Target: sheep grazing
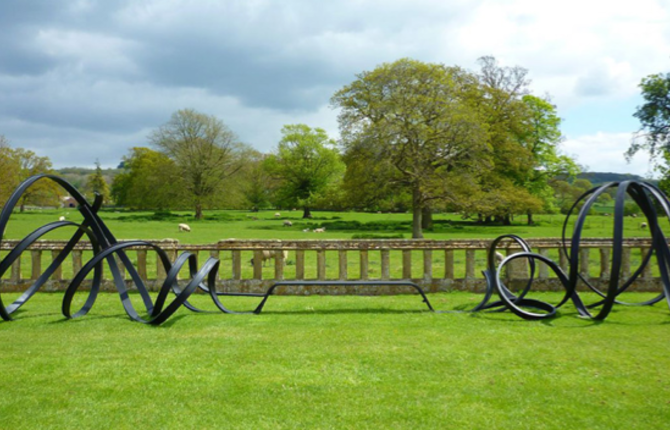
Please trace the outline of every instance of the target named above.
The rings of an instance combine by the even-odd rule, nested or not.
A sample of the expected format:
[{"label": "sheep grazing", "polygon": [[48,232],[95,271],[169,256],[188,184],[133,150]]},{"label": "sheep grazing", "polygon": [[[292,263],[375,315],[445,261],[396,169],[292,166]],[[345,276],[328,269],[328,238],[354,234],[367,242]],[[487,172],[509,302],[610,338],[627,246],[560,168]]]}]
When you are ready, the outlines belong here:
[{"label": "sheep grazing", "polygon": [[634,213],[630,215],[632,218],[636,218],[637,216],[638,215]]},{"label": "sheep grazing", "polygon": [[642,222],[640,225],[640,229],[646,229],[648,226],[646,222]]},{"label": "sheep grazing", "polygon": [[[267,250],[263,250],[261,253],[261,262],[264,267],[266,261],[272,259],[276,257],[276,253],[273,251]],[[283,250],[282,253],[284,262],[285,264],[288,257],[288,252],[287,250]],[[250,259],[250,264],[254,265],[254,258]]]},{"label": "sheep grazing", "polygon": [[293,225],[291,221],[287,220],[286,219],[283,223],[283,226],[288,227],[292,227]]},{"label": "sheep grazing", "polygon": [[504,260],[505,256],[501,253],[497,251],[495,253],[495,260],[497,264],[499,264]]},{"label": "sheep grazing", "polygon": [[278,218],[281,217],[281,213],[278,212],[274,214],[274,217]]},{"label": "sheep grazing", "polygon": [[191,232],[191,227],[186,224],[182,223],[178,225],[178,227],[180,232],[182,231],[187,232]]},{"label": "sheep grazing", "polygon": [[67,219],[63,216],[60,216],[59,219],[59,221],[64,221]]},{"label": "sheep grazing", "polygon": [[310,232],[310,229],[308,228],[304,229],[303,228],[302,232]]},{"label": "sheep grazing", "polygon": [[324,227],[320,228],[316,228],[312,231],[315,233],[324,233],[326,230],[326,228]]}]

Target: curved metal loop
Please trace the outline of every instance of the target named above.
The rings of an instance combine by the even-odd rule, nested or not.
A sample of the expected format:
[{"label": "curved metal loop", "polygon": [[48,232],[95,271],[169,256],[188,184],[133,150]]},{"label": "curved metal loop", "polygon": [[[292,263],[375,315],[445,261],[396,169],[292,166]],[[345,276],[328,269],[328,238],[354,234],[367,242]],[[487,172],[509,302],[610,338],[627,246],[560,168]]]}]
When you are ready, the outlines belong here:
[{"label": "curved metal loop", "polygon": [[[659,219],[656,208],[660,207],[665,217],[670,219],[670,202],[665,194],[652,184],[636,181],[609,182],[587,191],[581,195],[569,210],[562,227],[562,252],[567,258],[569,265],[569,271],[566,275],[558,264],[544,256],[527,251],[509,256],[499,265],[494,275],[491,268],[496,247],[499,241],[513,235],[506,235],[494,240],[489,251],[487,282],[487,289],[497,291],[506,308],[522,318],[531,319],[549,318],[556,315],[556,310],[571,299],[581,317],[604,320],[609,314],[615,304],[630,304],[617,300],[617,297],[628,289],[640,276],[655,254],[661,276],[663,291],[656,298],[634,305],[653,305],[665,297],[670,308],[670,250],[666,239],[659,225]],[[616,193],[613,218],[611,275],[606,292],[600,291],[579,272],[579,250],[581,246],[581,240],[587,216],[597,199],[610,188],[616,188]],[[530,261],[539,260],[548,266],[556,275],[566,292],[562,301],[555,306],[534,300],[529,302],[521,296],[521,300],[511,300],[509,290],[505,287],[500,278],[502,268],[512,260],[525,257]],[[624,205],[627,195],[636,203],[644,215],[651,235],[652,246],[644,256],[641,263],[628,279],[621,280],[623,261],[623,245]],[[585,306],[576,289],[579,282],[583,282],[589,288],[603,299]],[[579,209],[570,240],[567,240],[567,231],[571,217],[578,207]],[[536,308],[545,311],[544,315],[527,311],[521,307]],[[588,309],[601,307],[596,315],[592,315]],[[533,282],[532,275],[529,284]]]},{"label": "curved metal loop", "polygon": [[[208,293],[220,311],[229,312],[217,297],[223,294],[216,291],[216,282],[219,265],[218,260],[210,258],[198,270],[196,255],[187,252],[181,253],[173,264],[164,250],[153,244],[143,241],[134,241],[119,243],[98,215],[102,202],[101,196],[96,196],[93,205],[74,187],[62,178],[51,175],[36,175],[22,182],[12,194],[0,213],[0,238],[3,235],[12,212],[26,190],[38,181],[49,180],[59,185],[77,201],[79,211],[85,220],[80,224],[68,221],[52,222],[37,229],[24,238],[0,263],[0,277],[4,274],[28,247],[46,234],[60,228],[75,227],[76,231],[63,249],[49,266],[19,298],[6,307],[0,293],[0,317],[7,321],[12,319],[11,315],[31,298],[60,266],[85,234],[93,246],[93,257],[77,272],[67,288],[62,303],[62,313],[67,318],[76,318],[87,314],[93,306],[100,290],[103,262],[107,262],[126,314],[131,320],[146,324],[159,325],[176,312],[182,305],[195,312],[203,312],[188,302],[188,298],[199,288]],[[138,247],[151,248],[156,252],[167,275],[154,302],[146,286],[126,254],[125,249]],[[117,258],[128,273],[143,302],[146,318],[136,310],[130,299],[128,287],[117,262]],[[79,288],[92,270],[93,277],[87,299],[80,309],[73,313],[71,309],[73,299]],[[186,264],[189,271],[189,282],[182,288],[178,285],[177,276]],[[174,299],[168,302],[169,293],[174,294]]]}]

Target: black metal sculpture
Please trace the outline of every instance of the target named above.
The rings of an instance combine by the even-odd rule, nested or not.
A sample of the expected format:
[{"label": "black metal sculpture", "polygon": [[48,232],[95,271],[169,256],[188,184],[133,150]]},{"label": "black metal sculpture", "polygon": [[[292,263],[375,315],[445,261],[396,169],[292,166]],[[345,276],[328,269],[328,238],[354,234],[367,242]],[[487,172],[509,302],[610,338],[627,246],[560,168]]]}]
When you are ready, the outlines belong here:
[{"label": "black metal sculpture", "polygon": [[[658,222],[657,209],[670,219],[670,201],[657,187],[643,182],[626,181],[607,184],[589,191],[582,195],[572,207],[563,225],[563,250],[571,266],[567,275],[558,264],[542,255],[534,253],[523,239],[514,235],[504,235],[494,240],[489,250],[487,269],[484,273],[487,280],[487,290],[480,304],[470,311],[492,310],[497,311],[508,310],[525,319],[540,319],[553,317],[561,306],[571,300],[580,315],[588,318],[605,319],[621,293],[627,290],[643,271],[654,254],[657,258],[664,290],[658,297],[640,304],[649,305],[657,303],[665,297],[670,306],[670,249]],[[276,283],[263,294],[217,292],[215,286],[220,261],[211,257],[198,269],[195,254],[184,252],[172,263],[164,250],[154,244],[143,241],[118,242],[97,213],[102,203],[101,197],[97,196],[92,206],[68,181],[52,175],[39,175],[27,179],[13,192],[0,213],[0,236],[4,236],[5,229],[14,208],[26,190],[36,182],[50,180],[58,184],[76,200],[84,221],[80,224],[68,221],[53,222],[40,227],[21,240],[0,263],[0,278],[29,246],[46,234],[57,229],[69,227],[77,229],[66,246],[47,268],[22,295],[7,307],[0,296],[0,317],[6,321],[39,290],[64,261],[85,234],[92,245],[94,255],[73,278],[64,295],[62,311],[66,318],[85,316],[94,304],[100,289],[103,261],[107,262],[125,311],[134,322],[157,325],[163,323],[182,306],[196,312],[202,311],[189,303],[188,298],[198,289],[208,293],[217,308],[223,313],[260,313],[268,297],[281,285],[330,285],[341,284],[380,285],[399,284],[412,286],[419,292],[430,311],[434,310],[421,288],[412,282],[400,281],[289,281]],[[596,199],[608,189],[615,187],[617,191],[615,200],[612,265],[612,273],[607,291],[601,292],[580,275],[578,253],[584,222]],[[620,282],[623,248],[624,199],[627,194],[632,198],[645,215],[652,239],[652,247],[637,270],[624,283]],[[156,251],[166,272],[166,277],[154,302],[124,249],[146,247]],[[546,264],[556,275],[565,290],[565,295],[556,306],[526,297],[533,284],[536,261]],[[529,261],[530,277],[524,289],[516,296],[501,280],[501,272],[511,261],[522,258]],[[233,295],[263,298],[252,312],[235,312],[225,307],[218,297]],[[129,291],[115,257],[119,259],[127,271],[142,300],[148,317],[144,318],[137,311],[130,300]],[[83,306],[73,314],[71,306],[75,294],[92,270],[93,274],[90,291]],[[523,251],[506,257],[496,268],[495,254],[497,246],[505,240],[515,241]],[[580,281],[602,298],[589,305],[584,304],[576,289]],[[565,236],[570,217],[582,202],[569,246]],[[180,287],[176,276],[188,264],[190,279],[184,287]],[[595,317],[588,309],[601,307]],[[168,303],[168,296],[171,292],[176,296]],[[491,301],[495,292],[500,300]],[[450,313],[456,311],[435,311],[439,313]]]},{"label": "black metal sculpture", "polygon": [[[488,253],[488,268],[484,273],[487,280],[487,293],[485,299],[475,310],[490,309],[508,310],[525,319],[543,319],[553,317],[561,306],[571,300],[581,317],[603,320],[607,317],[615,304],[626,304],[616,299],[619,295],[627,290],[640,275],[655,254],[657,260],[663,287],[663,291],[655,298],[637,305],[651,305],[659,302],[665,297],[670,307],[670,247],[659,225],[658,210],[666,218],[670,219],[670,203],[666,195],[650,183],[635,181],[611,182],[592,189],[585,193],[573,204],[563,224],[562,234],[563,250],[568,260],[569,268],[567,275],[560,266],[545,256],[532,252],[528,244],[520,237],[513,235],[502,236],[493,241]],[[589,212],[598,198],[610,188],[616,188],[616,192],[613,219],[611,274],[607,291],[600,291],[580,274],[578,253],[583,229]],[[641,264],[628,279],[622,280],[623,250],[624,202],[627,195],[638,205],[646,218],[652,241],[652,246],[642,260]],[[533,284],[536,261],[546,265],[554,272],[565,291],[563,298],[555,305],[526,297]],[[513,294],[501,280],[501,273],[506,265],[517,259],[528,259],[530,274],[529,281],[518,295]],[[508,239],[514,241],[522,248],[522,252],[510,255],[496,267],[495,262],[496,247],[502,241]],[[601,298],[594,303],[585,304],[576,290],[580,281]],[[580,205],[583,204],[579,210],[569,244],[565,236],[570,218]],[[494,302],[489,302],[495,291],[501,300]],[[589,310],[599,308],[595,315]]]},{"label": "black metal sculpture", "polygon": [[[76,231],[62,251],[49,266],[22,295],[6,308],[0,296],[0,317],[7,321],[12,319],[11,315],[30,299],[44,284],[66,258],[78,242],[86,235],[92,244],[94,255],[74,277],[65,293],[61,310],[66,318],[74,318],[87,314],[95,303],[101,284],[102,263],[105,259],[109,267],[126,313],[132,320],[143,323],[157,325],[165,321],[182,305],[193,311],[201,311],[187,301],[189,297],[198,288],[210,294],[217,308],[223,312],[234,313],[225,307],[217,298],[223,293],[216,293],[215,282],[219,264],[218,260],[210,258],[198,269],[195,255],[185,251],[171,264],[166,252],[149,242],[135,241],[119,243],[97,214],[102,202],[101,196],[97,196],[93,206],[68,182],[56,176],[48,175],[38,175],[25,180],[11,195],[0,214],[0,235],[3,235],[12,212],[24,192],[37,181],[51,180],[57,183],[76,200],[84,220],[81,224],[68,221],[59,221],[50,223],[38,228],[23,239],[0,263],[0,277],[7,271],[24,250],[41,237],[54,230],[67,227],[75,227]],[[166,272],[166,277],[154,302],[150,296],[147,288],[127,256],[124,250],[131,247],[145,247],[155,249]],[[144,318],[137,312],[130,299],[128,290],[114,256],[117,256],[125,267],[140,295],[148,316]],[[92,270],[93,277],[89,294],[82,308],[73,313],[71,309],[72,299],[84,280]],[[177,275],[187,263],[191,280],[181,289],[177,281]],[[169,304],[167,300],[170,291],[176,296]]]}]

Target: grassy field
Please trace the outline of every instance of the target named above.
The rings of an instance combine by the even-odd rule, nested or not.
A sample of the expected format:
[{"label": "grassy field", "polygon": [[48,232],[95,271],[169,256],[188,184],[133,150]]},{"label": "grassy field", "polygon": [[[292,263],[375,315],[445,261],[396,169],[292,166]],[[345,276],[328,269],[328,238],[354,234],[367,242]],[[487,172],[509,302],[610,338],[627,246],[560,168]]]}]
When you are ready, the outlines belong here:
[{"label": "grassy field", "polygon": [[[10,429],[57,428],[135,429],[140,428],[323,428],[381,428],[554,429],[577,428],[602,429],[665,428],[670,420],[670,359],[667,346],[670,330],[669,310],[661,304],[651,308],[617,308],[606,322],[598,323],[577,318],[572,307],[563,308],[561,317],[545,323],[519,320],[508,313],[434,314],[424,311],[417,296],[373,297],[274,297],[262,315],[193,314],[184,309],[162,327],[148,327],[128,321],[115,294],[104,294],[87,318],[64,322],[59,312],[61,294],[39,294],[12,322],[0,324],[2,386],[0,392],[0,427]],[[456,310],[479,300],[479,296],[463,293],[431,294],[435,307]],[[198,296],[194,300],[208,308],[206,297]],[[237,298],[238,307],[249,307],[245,299]],[[545,293],[544,297],[554,301],[558,296]]]},{"label": "grassy field", "polygon": [[[101,216],[117,239],[144,239],[157,240],[173,238],[185,244],[210,244],[222,239],[331,239],[411,237],[411,214],[396,214],[315,212],[313,220],[301,220],[302,211],[281,212],[282,217],[274,217],[275,211],[263,211],[256,213],[240,211],[207,211],[205,220],[195,222],[191,212],[175,212],[168,214],[156,214],[152,212],[126,212],[102,211]],[[454,214],[435,214],[435,229],[424,232],[427,239],[492,239],[500,235],[514,233],[525,238],[560,237],[564,218],[562,215],[538,215],[534,226],[527,226],[525,217],[518,217],[513,226],[479,225]],[[68,220],[80,221],[81,217],[76,210],[56,210],[32,211],[13,214],[5,235],[6,239],[20,239],[39,226],[65,216]],[[584,237],[611,237],[612,220],[609,216],[595,215],[586,220]],[[647,236],[649,232],[640,228],[640,219],[626,218],[625,237]],[[224,279],[232,277],[231,253],[221,253],[222,262],[220,276]],[[391,277],[400,278],[402,270],[400,251],[391,253]],[[306,278],[316,278],[316,253],[307,253],[306,258]],[[465,270],[464,253],[458,253],[455,257],[455,277],[462,278]],[[328,256],[327,278],[338,278],[337,256],[333,254],[332,258]],[[370,276],[374,277],[380,274],[380,255],[373,253],[370,257]],[[441,253],[434,253],[433,265],[435,273],[444,273],[444,258]],[[413,258],[413,273],[420,278],[423,257],[419,251]],[[484,270],[486,263],[486,251],[477,251],[476,256],[476,271]],[[61,229],[45,238],[67,239],[73,234],[73,229]],[[30,276],[30,254],[22,255],[22,272],[25,279]],[[295,275],[294,255],[290,253],[285,271],[286,277],[290,278]],[[348,272],[353,275],[359,272],[359,259],[351,257],[348,263]],[[193,228],[191,233],[178,232],[177,224],[187,222]],[[242,276],[249,279],[252,275],[252,264],[243,264]],[[263,278],[271,278],[274,273],[273,264],[267,264],[263,273]],[[64,264],[63,275],[68,280],[72,275],[72,264]],[[156,271],[153,257],[148,268],[149,277],[154,278]],[[633,266],[640,262],[640,251],[636,249],[632,255]],[[303,232],[304,228],[312,230],[317,227],[326,227],[326,233]],[[47,267],[51,258],[50,253],[43,253],[42,267]],[[253,253],[247,252],[241,257],[245,263],[251,260]],[[592,276],[599,276],[597,264],[591,264]],[[293,227],[283,227],[283,220],[291,220]],[[556,249],[549,254],[551,258],[558,259],[558,254]],[[593,250],[593,258],[597,261],[597,250]],[[603,212],[612,209],[600,208]],[[84,254],[85,260],[91,256]]]},{"label": "grassy field", "polygon": [[[0,376],[0,428],[259,428],[263,429],[292,428],[472,428],[595,429],[664,428],[670,420],[670,360],[667,340],[670,336],[670,313],[663,302],[653,307],[617,307],[605,323],[581,320],[569,305],[562,308],[560,317],[544,322],[525,322],[508,313],[434,314],[427,312],[417,296],[272,297],[262,315],[194,314],[183,308],[162,327],[148,327],[128,321],[115,294],[102,294],[89,316],[67,322],[60,314],[61,293],[40,293],[16,314],[16,321],[0,324]],[[299,212],[288,212],[277,220],[272,212],[251,213],[225,211],[208,213],[210,219],[195,223],[186,212],[155,221],[152,213],[105,213],[101,215],[118,239],[152,239],[177,238],[184,243],[212,243],[224,238],[267,238],[278,239],[351,238],[355,235],[409,236],[409,214],[316,213],[314,221],[302,222]],[[491,238],[513,232],[525,237],[559,237],[562,216],[539,216],[537,225],[478,226],[451,215],[436,215],[436,228],[425,236],[437,239]],[[73,221],[79,218],[75,211],[42,211],[14,215],[5,236],[20,239],[36,227],[64,215]],[[482,298],[478,295],[456,292],[429,295],[434,307],[445,311],[469,308]],[[586,236],[605,237],[610,234],[611,218],[596,215],[587,224]],[[254,308],[256,299],[228,298],[227,305],[240,310]],[[629,237],[646,235],[636,220],[627,220],[626,233]],[[559,296],[553,293],[535,293],[533,297],[556,303]],[[194,232],[179,234],[176,225],[180,222],[189,222]],[[326,234],[302,233],[302,229],[326,225]],[[214,309],[201,294],[192,300],[207,309]],[[629,293],[630,301],[642,301],[648,294]],[[51,237],[65,239],[72,233],[63,231]],[[11,302],[17,294],[3,294],[3,302]],[[293,220],[293,228],[282,227],[283,219]]]},{"label": "grassy field", "polygon": [[[399,213],[314,212],[314,220],[301,220],[302,211],[281,212],[281,217],[274,217],[275,211],[263,211],[256,213],[244,211],[206,211],[206,220],[194,221],[191,212],[173,212],[169,215],[157,215],[152,212],[125,212],[103,211],[101,217],[118,239],[157,239],[173,238],[185,243],[214,243],[222,239],[313,239],[317,238],[348,239],[357,237],[388,238],[398,237],[411,238],[411,215]],[[436,214],[434,230],[424,232],[427,239],[490,239],[506,233],[513,233],[526,238],[560,237],[564,215],[535,215],[536,225],[527,226],[525,217],[518,217],[512,226],[479,225],[470,220],[465,220],[456,214]],[[21,239],[38,226],[54,221],[63,216],[72,221],[81,221],[77,210],[56,210],[30,211],[13,214],[5,235],[6,239]],[[612,228],[612,217],[595,215],[586,220],[584,237],[610,237]],[[640,219],[626,218],[625,232],[628,237],[638,237],[648,235],[648,231],[640,229]],[[53,233],[50,238],[68,239],[72,232],[64,229]],[[177,224],[187,222],[192,228],[192,233],[178,232]],[[302,231],[308,228],[312,230],[317,227],[326,227],[326,232],[322,234]],[[283,227],[283,220],[291,220],[293,227]]]}]

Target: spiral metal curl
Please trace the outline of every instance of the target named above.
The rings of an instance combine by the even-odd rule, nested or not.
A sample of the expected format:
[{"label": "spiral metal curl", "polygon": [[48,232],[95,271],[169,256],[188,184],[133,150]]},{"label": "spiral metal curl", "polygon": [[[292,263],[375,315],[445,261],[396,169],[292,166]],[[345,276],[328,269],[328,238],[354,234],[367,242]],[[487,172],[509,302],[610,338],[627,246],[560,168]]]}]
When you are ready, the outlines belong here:
[{"label": "spiral metal curl", "polygon": [[[102,202],[101,196],[97,195],[92,206],[78,190],[62,178],[51,175],[36,175],[22,182],[9,198],[0,214],[0,237],[4,237],[5,229],[14,208],[27,189],[38,181],[50,180],[58,184],[76,200],[84,220],[81,224],[68,221],[52,222],[40,227],[21,240],[0,263],[0,276],[2,276],[30,245],[49,232],[66,227],[75,227],[76,231],[66,245],[49,266],[19,298],[6,307],[0,294],[0,317],[6,321],[12,320],[11,315],[30,299],[45,283],[67,257],[84,235],[88,237],[92,245],[94,255],[73,278],[64,295],[62,306],[62,314],[67,318],[76,318],[87,314],[93,306],[99,292],[102,278],[103,261],[107,262],[126,314],[134,321],[146,324],[158,325],[164,322],[183,305],[191,311],[203,312],[188,302],[188,298],[198,289],[208,293],[219,310],[225,313],[237,313],[226,308],[218,298],[226,293],[217,292],[215,288],[219,261],[210,256],[198,270],[196,256],[188,252],[181,253],[172,264],[166,252],[154,244],[144,241],[134,241],[119,243],[98,215]],[[125,252],[126,248],[146,247],[156,251],[165,270],[166,277],[154,302],[150,296],[147,288]],[[120,259],[140,295],[148,317],[143,319],[130,301],[129,292],[116,260],[115,255]],[[92,270],[93,274],[90,291],[84,305],[73,313],[71,307],[74,296],[84,280]],[[178,285],[177,276],[183,267],[188,264],[190,280],[183,289]],[[168,303],[168,296],[172,292],[176,297]]]},{"label": "spiral metal curl", "polygon": [[[493,309],[509,310],[519,317],[530,320],[544,319],[554,317],[561,306],[571,300],[581,317],[599,320],[605,320],[615,304],[642,305],[653,305],[665,298],[670,307],[670,250],[666,238],[659,225],[659,215],[656,208],[660,208],[662,217],[670,218],[670,201],[662,191],[650,183],[638,181],[621,181],[608,183],[590,190],[581,195],[570,209],[563,224],[562,233],[562,250],[570,264],[567,275],[558,264],[545,256],[532,252],[527,242],[518,236],[506,235],[495,239],[488,251],[488,260],[487,269],[484,273],[487,283],[487,293],[485,299],[475,310]],[[613,220],[611,274],[606,292],[601,291],[579,273],[579,252],[584,225],[588,213],[597,199],[610,188],[616,188],[616,193]],[[644,215],[651,235],[652,245],[639,266],[628,279],[622,279],[623,247],[624,201],[627,194],[639,207]],[[657,297],[645,302],[633,304],[617,300],[618,296],[629,288],[643,272],[655,254],[664,290]],[[533,283],[536,260],[547,265],[555,274],[566,292],[563,298],[555,305],[537,300],[525,298]],[[515,259],[525,259],[529,262],[531,271],[528,283],[519,295],[513,294],[500,279],[504,267]],[[496,268],[495,261],[496,246],[505,239],[511,239],[521,246],[522,252],[508,256]],[[579,282],[583,283],[601,298],[597,301],[588,305],[583,302],[576,289]],[[569,241],[566,236],[570,218],[583,201],[583,205],[578,212],[572,235]],[[489,303],[494,291],[498,294],[500,300]],[[590,311],[595,308],[600,308],[595,314]]]}]

